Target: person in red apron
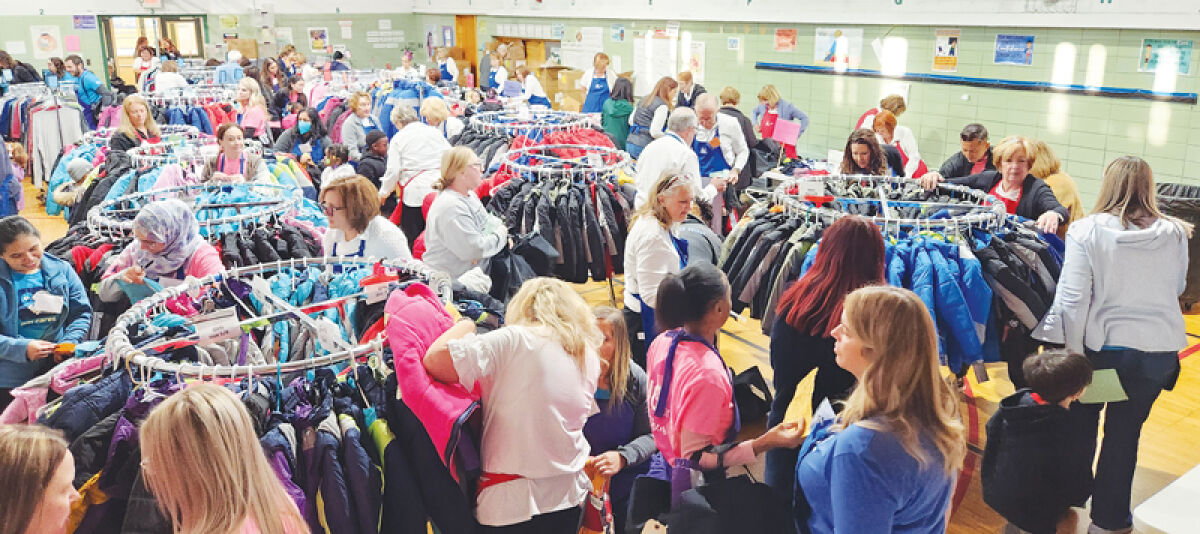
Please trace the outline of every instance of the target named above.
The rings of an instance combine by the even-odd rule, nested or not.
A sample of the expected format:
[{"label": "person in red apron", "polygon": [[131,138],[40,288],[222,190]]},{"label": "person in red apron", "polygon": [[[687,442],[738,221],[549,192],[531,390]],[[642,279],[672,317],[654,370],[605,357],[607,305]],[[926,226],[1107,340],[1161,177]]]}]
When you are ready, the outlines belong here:
[{"label": "person in red apron", "polygon": [[582,107],[582,113],[602,113],[604,103],[610,96],[615,77],[607,71],[611,59],[603,52],[596,53],[593,61],[594,71],[585,73],[581,78],[578,86],[587,92]]},{"label": "person in red apron", "polygon": [[[740,420],[733,392],[732,375],[714,343],[731,310],[730,289],[727,279],[717,267],[705,262],[687,267],[679,274],[665,277],[660,289],[659,322],[666,330],[655,339],[647,353],[650,421],[652,433],[659,452],[653,457],[648,477],[669,481],[672,509],[678,505],[683,492],[692,489],[699,473],[708,481],[724,478],[725,467],[752,464],[757,454],[780,447],[795,448],[803,442],[801,425],[783,422],[756,438],[736,443]],[[635,486],[632,522],[641,522],[658,514],[639,505],[639,486]]]},{"label": "person in red apron", "polygon": [[[800,125],[798,136],[803,135],[809,124],[809,116],[782,98],[775,86],[768,84],[758,93],[759,105],[752,111],[752,121],[758,125],[762,138],[767,139],[773,136],[777,121],[782,120],[798,121]],[[786,157],[796,158],[795,144],[784,145]]]}]

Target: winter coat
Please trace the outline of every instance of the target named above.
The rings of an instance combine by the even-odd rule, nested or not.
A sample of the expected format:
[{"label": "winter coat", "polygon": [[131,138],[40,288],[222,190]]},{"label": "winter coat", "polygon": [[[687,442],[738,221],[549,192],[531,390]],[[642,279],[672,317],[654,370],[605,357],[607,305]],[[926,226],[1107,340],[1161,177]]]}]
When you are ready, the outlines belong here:
[{"label": "winter coat", "polygon": [[[1027,175],[1022,186],[1022,193],[1015,214],[1028,219],[1035,220],[1044,213],[1052,211],[1059,214],[1062,222],[1070,221],[1070,214],[1059,202],[1050,187],[1043,181],[1031,175]],[[976,174],[947,180],[948,182],[969,187],[985,192],[990,192],[1003,177],[999,171],[992,170]]]},{"label": "winter coat", "polygon": [[[960,150],[947,159],[941,166],[938,171],[941,176],[946,179],[964,177],[969,175],[974,166],[973,162],[968,161]],[[984,158],[985,164],[984,171],[996,171],[993,161],[992,149],[990,145]]]}]

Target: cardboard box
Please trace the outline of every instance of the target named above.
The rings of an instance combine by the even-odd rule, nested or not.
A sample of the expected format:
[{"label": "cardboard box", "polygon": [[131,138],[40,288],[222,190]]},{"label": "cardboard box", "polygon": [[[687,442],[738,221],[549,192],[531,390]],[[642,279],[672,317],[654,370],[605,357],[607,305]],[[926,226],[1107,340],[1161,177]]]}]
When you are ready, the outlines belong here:
[{"label": "cardboard box", "polygon": [[578,89],[577,85],[584,72],[580,70],[566,68],[558,73],[558,87],[565,91],[574,91]]},{"label": "cardboard box", "polygon": [[583,102],[585,98],[583,91],[579,90],[572,90],[570,91],[561,91],[559,94],[560,96],[558,109],[566,111],[573,111],[577,112],[581,111]]},{"label": "cardboard box", "polygon": [[518,60],[526,60],[526,55],[525,46],[523,41],[513,41],[509,43],[508,50],[506,59],[515,61]]}]

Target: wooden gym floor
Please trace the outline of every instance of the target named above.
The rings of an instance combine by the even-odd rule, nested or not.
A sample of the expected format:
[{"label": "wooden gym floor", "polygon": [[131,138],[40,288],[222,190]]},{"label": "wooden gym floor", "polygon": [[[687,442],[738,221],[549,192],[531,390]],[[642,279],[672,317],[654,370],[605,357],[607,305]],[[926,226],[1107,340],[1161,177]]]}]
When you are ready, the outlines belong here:
[{"label": "wooden gym floor", "polygon": [[[1175,390],[1161,395],[1144,427],[1132,497],[1134,507],[1195,466],[1200,463],[1200,447],[1195,446],[1200,437],[1200,357],[1185,357],[1200,350],[1200,315],[1187,315],[1188,336],[1195,344],[1183,352],[1182,372]],[[965,489],[959,487],[958,504],[948,529],[951,534],[1000,533],[1005,522],[983,502],[980,487],[979,465],[986,437],[984,426],[1000,400],[1014,391],[1008,379],[1005,363],[988,365],[989,382],[980,383],[968,372],[969,386],[974,398],[964,400],[963,413],[976,438],[969,440],[969,451],[964,470],[971,474]],[[725,326],[719,343],[725,361],[738,372],[757,365],[769,384],[773,375],[769,360],[769,338],[761,333],[759,321],[751,319],[743,323],[731,320]],[[22,213],[41,231],[43,242],[48,243],[65,234],[67,225],[61,216],[48,216],[37,200],[37,188],[25,183],[26,208]],[[810,375],[800,385],[788,413],[789,421],[810,413],[809,400],[813,379]],[[593,305],[611,304],[608,283],[592,283],[575,285],[578,293]],[[764,429],[762,423],[744,429],[743,435],[756,435]],[[621,297],[621,281],[619,277],[613,284],[619,306]],[[1087,526],[1086,513],[1081,512],[1082,521],[1077,531],[1085,534]],[[761,462],[750,470],[761,481]]]}]

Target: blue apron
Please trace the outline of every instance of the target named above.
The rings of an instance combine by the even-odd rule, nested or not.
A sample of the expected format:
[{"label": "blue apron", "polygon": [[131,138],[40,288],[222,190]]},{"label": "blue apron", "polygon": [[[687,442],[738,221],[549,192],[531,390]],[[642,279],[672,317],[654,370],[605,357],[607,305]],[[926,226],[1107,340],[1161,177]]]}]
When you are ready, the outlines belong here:
[{"label": "blue apron", "polygon": [[[654,308],[650,307],[640,296],[640,294],[633,295],[638,302],[641,310],[640,314],[641,318],[645,345],[648,348],[650,344],[658,334]],[[688,242],[684,239],[678,238],[672,235],[670,236],[680,258],[680,270],[686,267],[688,259]]]},{"label": "blue apron", "polygon": [[593,78],[588,90],[582,109],[582,113],[598,113],[602,112],[604,102],[610,97],[610,89],[606,77]]},{"label": "blue apron", "polygon": [[543,96],[531,96],[529,99],[529,103],[531,106],[535,105],[539,105],[544,106],[548,108],[551,107],[551,104],[547,97]]},{"label": "blue apron", "polygon": [[718,172],[730,170],[732,168],[726,160],[720,144],[719,127],[713,130],[713,139],[709,142],[702,142],[698,139],[694,139],[692,143],[693,150],[696,154],[699,161],[700,172],[702,177],[709,177]]},{"label": "blue apron", "polygon": [[488,80],[488,88],[494,87],[498,87],[496,76],[498,69],[494,68],[489,71]]},{"label": "blue apron", "polygon": [[[365,247],[366,239],[360,239],[360,243],[357,252],[354,253],[346,254],[347,257],[364,257],[365,253]],[[335,242],[331,251],[330,257],[338,257],[338,252],[337,250],[338,244]],[[333,272],[340,274],[343,270],[342,266],[336,264],[333,268]]]},{"label": "blue apron", "polygon": [[[689,334],[681,328],[667,333],[671,340],[664,366],[663,376],[657,401],[653,413],[654,417],[664,417],[673,380],[675,358],[678,346],[681,342],[686,341],[701,343],[715,354],[725,367],[732,385],[732,375],[716,347],[711,342]],[[671,505],[673,510],[680,502],[682,493],[692,488],[692,470],[700,470],[699,463],[691,458],[677,458],[668,466],[660,452],[655,455],[649,476],[661,477],[664,473],[671,484]],[[733,413],[733,419],[725,434],[722,444],[729,445],[734,443],[740,430],[740,415],[738,411],[736,396],[731,396]]]},{"label": "blue apron", "polygon": [[364,134],[368,134],[372,131],[379,129],[375,124],[373,119],[369,115],[368,117],[360,120],[360,123],[363,129]]},{"label": "blue apron", "polygon": [[452,82],[454,81],[454,77],[448,69],[446,62],[441,62],[439,66],[442,81]]}]

